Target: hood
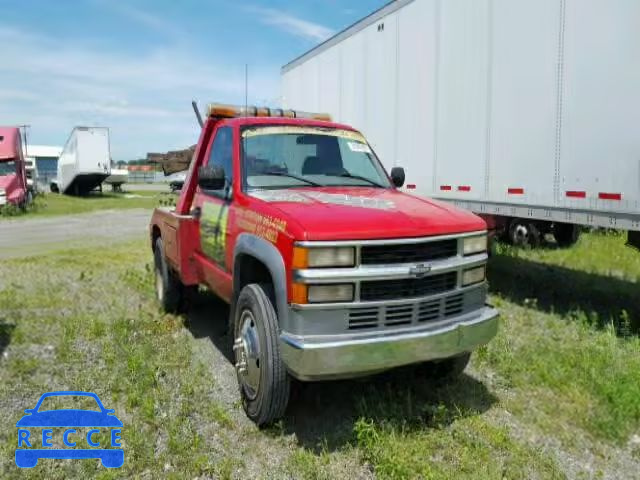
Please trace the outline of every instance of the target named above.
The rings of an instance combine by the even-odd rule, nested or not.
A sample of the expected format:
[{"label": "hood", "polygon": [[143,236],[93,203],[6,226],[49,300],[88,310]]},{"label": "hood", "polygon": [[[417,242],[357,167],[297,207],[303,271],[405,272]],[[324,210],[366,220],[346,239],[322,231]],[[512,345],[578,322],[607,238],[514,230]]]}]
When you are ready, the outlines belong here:
[{"label": "hood", "polygon": [[487,229],[485,222],[474,214],[442,202],[427,199],[390,189],[362,187],[323,187],[321,188],[302,188],[275,190],[263,190],[251,192],[251,196],[266,202],[278,210],[286,217],[303,228],[306,240],[355,240],[418,237],[470,232]]},{"label": "hood", "polygon": [[0,189],[2,189],[8,192],[13,186],[17,181],[17,175],[15,174],[7,174],[9,175],[0,176]]},{"label": "hood", "polygon": [[82,410],[51,410],[23,416],[17,423],[16,426],[35,427],[121,427],[122,423],[116,416],[96,411]]}]

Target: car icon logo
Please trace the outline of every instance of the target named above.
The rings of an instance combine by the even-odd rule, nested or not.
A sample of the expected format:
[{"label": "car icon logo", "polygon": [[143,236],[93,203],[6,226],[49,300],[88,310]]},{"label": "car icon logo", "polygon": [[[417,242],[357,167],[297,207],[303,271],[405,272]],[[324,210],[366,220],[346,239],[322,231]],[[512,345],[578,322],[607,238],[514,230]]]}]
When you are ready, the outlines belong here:
[{"label": "car icon logo", "polygon": [[[105,408],[100,399],[95,393],[76,391],[59,391],[46,393],[41,396],[34,408],[25,410],[26,415],[17,422],[18,432],[18,446],[15,452],[15,464],[21,468],[34,468],[40,459],[100,459],[105,468],[120,468],[124,462],[124,452],[120,443],[122,423],[114,414],[114,410]],[[65,401],[73,400],[73,402],[80,400],[90,405],[92,409],[64,408],[47,409],[53,400],[60,400],[63,396]],[[66,448],[57,448],[53,441],[62,443]],[[63,433],[54,437],[54,429]],[[104,441],[104,433],[108,432],[108,440]],[[85,439],[88,448],[84,448]]]},{"label": "car icon logo", "polygon": [[429,273],[431,271],[432,267],[428,265],[420,264],[416,264],[418,265],[412,266],[409,270],[409,274],[413,276],[418,279],[423,277]]}]

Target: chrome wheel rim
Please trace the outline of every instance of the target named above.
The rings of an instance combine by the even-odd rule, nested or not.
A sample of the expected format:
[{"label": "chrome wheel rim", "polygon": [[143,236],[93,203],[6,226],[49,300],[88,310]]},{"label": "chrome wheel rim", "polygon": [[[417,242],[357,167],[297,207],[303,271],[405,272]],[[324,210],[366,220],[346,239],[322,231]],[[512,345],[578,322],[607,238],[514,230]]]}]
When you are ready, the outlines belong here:
[{"label": "chrome wheel rim", "polygon": [[247,397],[252,400],[256,398],[260,386],[261,368],[261,357],[258,328],[254,316],[250,309],[244,309],[240,316],[239,329],[234,343],[235,365],[239,380]]},{"label": "chrome wheel rim", "polygon": [[514,245],[525,246],[529,245],[529,231],[526,225],[518,224],[514,229],[512,235],[512,240]]}]

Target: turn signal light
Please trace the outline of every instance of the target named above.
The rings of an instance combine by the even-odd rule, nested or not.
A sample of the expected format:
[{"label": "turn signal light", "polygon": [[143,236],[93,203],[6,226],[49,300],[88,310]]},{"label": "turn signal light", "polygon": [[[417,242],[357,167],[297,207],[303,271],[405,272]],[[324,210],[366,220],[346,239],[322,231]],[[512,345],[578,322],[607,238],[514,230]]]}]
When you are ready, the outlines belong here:
[{"label": "turn signal light", "polygon": [[307,285],[297,283],[293,283],[291,290],[291,296],[290,301],[294,304],[299,304],[303,305],[308,303],[308,292]]},{"label": "turn signal light", "polygon": [[324,113],[315,113],[292,110],[287,110],[276,108],[249,106],[242,106],[213,103],[208,105],[208,117],[222,118],[245,117],[272,117],[295,118],[302,118],[326,121],[331,121],[331,115]]}]

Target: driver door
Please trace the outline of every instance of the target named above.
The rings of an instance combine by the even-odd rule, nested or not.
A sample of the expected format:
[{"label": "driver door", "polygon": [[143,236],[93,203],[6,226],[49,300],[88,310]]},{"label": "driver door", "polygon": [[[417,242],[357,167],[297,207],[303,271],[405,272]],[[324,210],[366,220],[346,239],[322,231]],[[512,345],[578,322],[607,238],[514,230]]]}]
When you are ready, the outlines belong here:
[{"label": "driver door", "polygon": [[200,208],[200,250],[197,255],[203,275],[211,288],[219,295],[225,298],[229,287],[230,269],[228,251],[228,241],[230,234],[228,227],[232,201],[233,129],[229,127],[223,126],[217,128],[214,134],[214,138],[207,153],[207,159],[203,165],[222,167],[225,171],[226,185],[222,190],[205,190],[198,186],[193,206]]}]

